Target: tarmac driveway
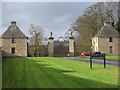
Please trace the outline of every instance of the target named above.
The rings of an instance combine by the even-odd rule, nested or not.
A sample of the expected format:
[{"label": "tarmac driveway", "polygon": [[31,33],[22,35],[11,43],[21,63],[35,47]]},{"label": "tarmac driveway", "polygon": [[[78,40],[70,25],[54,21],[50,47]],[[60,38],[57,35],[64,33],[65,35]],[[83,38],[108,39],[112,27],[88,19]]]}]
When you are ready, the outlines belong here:
[{"label": "tarmac driveway", "polygon": [[[90,59],[78,57],[58,57],[56,58],[66,59],[79,61],[90,62]],[[120,60],[106,60],[106,66],[108,64],[109,65],[116,66],[120,67]],[[102,59],[92,59],[92,62],[96,64],[104,64],[104,60]]]}]

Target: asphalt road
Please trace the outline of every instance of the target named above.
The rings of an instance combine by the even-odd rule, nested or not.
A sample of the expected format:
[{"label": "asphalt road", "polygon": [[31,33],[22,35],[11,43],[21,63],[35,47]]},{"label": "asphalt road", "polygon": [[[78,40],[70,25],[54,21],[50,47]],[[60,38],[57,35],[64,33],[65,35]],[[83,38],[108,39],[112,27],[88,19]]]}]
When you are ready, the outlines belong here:
[{"label": "asphalt road", "polygon": [[[58,57],[56,58],[66,59],[79,61],[90,62],[90,59],[77,57]],[[106,60],[106,65],[110,65],[120,67],[120,60]],[[104,60],[102,59],[92,59],[92,62],[96,64],[104,64]]]}]

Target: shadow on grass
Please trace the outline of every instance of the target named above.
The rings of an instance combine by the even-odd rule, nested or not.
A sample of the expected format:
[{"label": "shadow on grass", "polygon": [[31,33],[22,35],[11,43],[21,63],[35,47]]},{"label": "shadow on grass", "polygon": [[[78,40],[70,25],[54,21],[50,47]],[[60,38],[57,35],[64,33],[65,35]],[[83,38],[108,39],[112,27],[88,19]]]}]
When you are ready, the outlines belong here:
[{"label": "shadow on grass", "polygon": [[[25,64],[25,66],[29,66],[29,67],[29,68],[31,71],[30,76],[33,77],[31,81],[30,79],[29,82],[33,82],[36,84],[26,84],[26,80],[25,82],[27,76],[25,72],[29,71],[26,68],[24,72],[25,77],[21,78],[23,81],[19,82],[21,81],[15,82],[17,84],[14,84],[11,88],[17,88],[17,86],[13,86],[19,84],[21,84],[23,82],[24,82],[24,85],[20,88],[29,88],[27,87],[36,88],[117,88],[118,86],[113,85],[100,82],[88,79],[77,77],[65,74],[65,73],[76,72],[74,71],[68,70],[64,70],[56,69],[48,66],[51,66],[48,64],[36,63],[40,61],[29,60],[29,58]],[[14,82],[16,79],[16,77],[9,77],[12,78]],[[44,73],[44,76],[42,77],[39,76],[42,74]],[[4,72],[3,75],[3,82],[5,78],[4,77]],[[2,88],[8,87],[10,86],[5,86]],[[33,66],[31,67],[30,67],[31,65]],[[45,79],[43,78],[47,78],[47,79]],[[43,83],[42,84],[42,85],[39,84]],[[10,70],[12,69],[11,67]],[[40,79],[39,81],[37,80]],[[41,60],[40,62],[42,62]],[[4,65],[3,67],[5,67]],[[12,72],[14,72],[13,70]],[[5,73],[7,73],[6,71]],[[49,85],[50,83],[50,87]],[[37,71],[34,71],[35,70]],[[9,76],[9,73],[8,74]],[[21,74],[22,76],[22,73]],[[48,81],[47,80],[48,78]],[[4,82],[3,83],[4,85]],[[39,87],[36,87],[37,86]]]},{"label": "shadow on grass", "polygon": [[[61,83],[61,84],[59,88],[61,87],[64,88],[72,88],[70,87],[76,88],[76,87],[79,88],[101,88],[99,87],[104,88],[117,88],[117,86],[113,85],[100,82],[88,79],[75,77],[76,76],[71,76],[63,73],[75,72],[77,71],[63,70],[57,69],[49,67],[45,67],[49,65],[40,64],[36,65],[41,68],[42,67],[44,71],[44,73],[46,73],[48,77],[50,77],[52,82],[57,83],[56,85],[59,85],[60,83],[57,81],[62,81],[63,79],[64,83]],[[64,85],[66,84],[66,86],[66,87],[61,86]],[[46,70],[49,71],[49,72],[46,72]],[[54,73],[49,73],[51,72],[55,72]],[[72,87],[72,84],[75,85],[75,87],[73,85]],[[52,74],[53,74],[55,75],[53,76]],[[68,84],[70,85],[68,86],[67,87]],[[55,79],[57,80],[52,80]],[[68,83],[72,83],[70,84]]]}]

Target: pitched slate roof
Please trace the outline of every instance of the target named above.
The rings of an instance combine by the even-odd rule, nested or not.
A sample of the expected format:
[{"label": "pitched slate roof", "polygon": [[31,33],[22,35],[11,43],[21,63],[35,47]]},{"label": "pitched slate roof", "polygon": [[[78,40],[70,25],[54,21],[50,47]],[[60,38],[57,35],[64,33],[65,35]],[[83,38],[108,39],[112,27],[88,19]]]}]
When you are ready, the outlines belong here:
[{"label": "pitched slate roof", "polygon": [[21,38],[27,38],[27,36],[20,30],[18,26],[17,26],[15,21],[12,21],[10,26],[8,28],[2,35],[3,39],[4,38],[8,37],[6,38],[13,37],[21,37],[19,38],[23,37]]},{"label": "pitched slate roof", "polygon": [[95,36],[98,37],[120,37],[120,33],[113,27],[109,24],[105,24],[98,32]]}]

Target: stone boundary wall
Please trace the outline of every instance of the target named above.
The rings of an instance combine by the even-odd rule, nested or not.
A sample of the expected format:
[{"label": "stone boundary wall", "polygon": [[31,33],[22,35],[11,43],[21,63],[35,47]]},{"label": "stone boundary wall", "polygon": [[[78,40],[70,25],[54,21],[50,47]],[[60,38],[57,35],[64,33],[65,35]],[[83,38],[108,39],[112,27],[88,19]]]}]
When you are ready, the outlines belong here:
[{"label": "stone boundary wall", "polygon": [[2,59],[2,51],[0,47],[0,62]]}]

